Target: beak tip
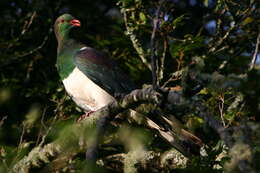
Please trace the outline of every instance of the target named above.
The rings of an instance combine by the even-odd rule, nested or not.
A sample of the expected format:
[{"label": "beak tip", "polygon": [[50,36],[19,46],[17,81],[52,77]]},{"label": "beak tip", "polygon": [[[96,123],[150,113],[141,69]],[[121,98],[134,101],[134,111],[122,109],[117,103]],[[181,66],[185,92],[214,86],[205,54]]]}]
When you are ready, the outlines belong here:
[{"label": "beak tip", "polygon": [[74,19],[70,21],[70,24],[77,27],[80,27],[81,25],[80,21],[76,19]]}]

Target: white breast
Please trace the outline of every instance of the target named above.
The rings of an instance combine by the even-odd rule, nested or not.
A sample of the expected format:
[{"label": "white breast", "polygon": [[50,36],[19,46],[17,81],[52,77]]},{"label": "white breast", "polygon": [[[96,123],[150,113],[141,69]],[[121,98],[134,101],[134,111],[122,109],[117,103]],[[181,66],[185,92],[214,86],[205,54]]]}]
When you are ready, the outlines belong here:
[{"label": "white breast", "polygon": [[114,100],[114,98],[110,95],[108,93],[93,82],[77,68],[74,68],[74,69],[70,75],[62,81],[65,87],[65,88],[68,93],[76,103],[77,105],[87,111],[92,110],[90,111],[95,111],[104,106],[105,106]]}]

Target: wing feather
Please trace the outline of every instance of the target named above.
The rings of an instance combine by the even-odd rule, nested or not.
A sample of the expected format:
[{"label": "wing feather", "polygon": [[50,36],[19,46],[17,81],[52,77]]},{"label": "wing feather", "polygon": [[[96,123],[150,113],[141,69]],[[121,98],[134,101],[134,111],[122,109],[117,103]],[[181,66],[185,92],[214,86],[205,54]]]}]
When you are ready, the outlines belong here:
[{"label": "wing feather", "polygon": [[115,63],[107,56],[92,48],[88,47],[83,47],[85,48],[80,50],[75,54],[74,59],[74,63],[79,69],[81,71],[89,78],[95,83],[111,95],[113,96],[117,93],[128,93],[134,89],[136,88],[132,81],[125,75]]}]

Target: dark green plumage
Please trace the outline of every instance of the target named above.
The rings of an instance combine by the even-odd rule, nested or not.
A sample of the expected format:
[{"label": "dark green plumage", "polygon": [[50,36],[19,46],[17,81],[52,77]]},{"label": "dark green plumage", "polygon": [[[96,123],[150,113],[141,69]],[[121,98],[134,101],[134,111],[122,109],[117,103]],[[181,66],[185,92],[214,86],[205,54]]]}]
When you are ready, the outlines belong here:
[{"label": "dark green plumage", "polygon": [[134,89],[134,85],[133,84],[125,74],[120,70],[115,63],[108,58],[108,57],[92,48],[88,47],[84,48],[86,49],[80,51],[75,54],[74,59],[74,64],[87,76],[94,82],[113,96],[116,93],[127,93],[133,90]]}]

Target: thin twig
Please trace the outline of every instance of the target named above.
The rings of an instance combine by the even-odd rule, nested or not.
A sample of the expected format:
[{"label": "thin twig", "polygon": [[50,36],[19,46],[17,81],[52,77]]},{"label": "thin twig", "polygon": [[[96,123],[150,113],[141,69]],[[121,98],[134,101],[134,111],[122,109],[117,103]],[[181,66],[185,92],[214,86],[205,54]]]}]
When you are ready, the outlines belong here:
[{"label": "thin twig", "polygon": [[223,37],[221,37],[217,42],[216,40],[212,40],[212,44],[214,41],[214,46],[213,46],[209,49],[209,53],[211,53],[217,51],[217,48],[227,39],[231,32],[232,31],[238,26],[234,24],[235,25],[230,26],[230,27],[227,31]]},{"label": "thin twig", "polygon": [[51,130],[53,126],[57,119],[58,115],[59,114],[56,114],[51,123],[48,129],[47,128],[43,121],[47,110],[46,106],[45,108],[42,114],[43,114],[42,117],[41,121],[42,127],[45,127],[43,128],[47,129],[45,134],[43,135],[40,143],[39,146],[42,147],[45,142],[45,140],[47,136]]},{"label": "thin twig", "polygon": [[21,147],[23,140],[23,139],[25,132],[25,124],[21,125],[23,126],[22,129],[22,133],[20,137],[18,148],[22,148]]},{"label": "thin twig", "polygon": [[164,65],[165,61],[166,53],[168,47],[168,43],[166,37],[164,40],[164,44],[163,51],[162,55],[160,59],[160,68],[158,70],[158,81],[159,79],[158,83],[161,83],[159,82],[163,79],[164,75]]},{"label": "thin twig", "polygon": [[[22,32],[21,31],[21,36],[25,34],[28,30],[33,22],[33,21],[35,18],[37,14],[35,10],[30,17],[29,22],[25,21]],[[18,39],[19,41],[19,38]]]},{"label": "thin twig", "polygon": [[151,47],[151,62],[152,72],[153,88],[156,89],[158,84],[157,72],[158,66],[158,59],[156,57],[155,53],[156,49],[155,44],[155,37],[158,29],[159,19],[160,12],[162,5],[164,1],[165,0],[161,0],[159,3],[159,5],[156,11],[155,15],[156,15],[154,19],[153,20],[153,30],[151,35],[151,39],[150,43]]},{"label": "thin twig", "polygon": [[218,105],[221,118],[222,123],[225,128],[226,126],[223,113],[224,105],[224,96],[220,96],[219,98],[220,102]]},{"label": "thin twig", "polygon": [[255,49],[251,63],[250,68],[250,70],[254,68],[256,61],[259,47],[260,39],[260,31],[259,31],[256,43]]},{"label": "thin twig", "polygon": [[[35,48],[27,52],[20,55],[16,56],[12,58],[9,58],[8,61],[1,62],[0,67],[3,67],[8,65],[12,63],[12,62],[16,62],[15,60],[19,59],[20,58],[25,57],[34,53],[40,50],[44,46],[48,39],[50,34],[52,33],[52,27],[50,27],[50,28],[47,35],[43,38],[43,40],[41,44]],[[2,68],[0,68],[0,69],[4,69]]]},{"label": "thin twig", "polygon": [[219,120],[215,119],[214,117],[206,106],[201,103],[200,103],[196,101],[194,104],[192,104],[195,109],[197,110],[196,114],[200,117],[212,128],[217,132],[220,137],[228,147],[232,147],[234,143],[232,137],[229,133],[226,127],[225,129],[222,124]]},{"label": "thin twig", "polygon": [[182,76],[184,70],[182,69],[180,70],[175,72],[171,74],[171,77],[164,83],[162,87],[166,87],[170,82],[177,80],[179,80]]},{"label": "thin twig", "polygon": [[7,118],[7,116],[4,116],[0,121],[0,128],[4,123],[4,122]]},{"label": "thin twig", "polygon": [[[234,21],[235,21],[235,17],[233,16],[235,16],[231,10],[230,9],[228,4],[226,0],[224,0],[223,3],[224,5],[224,9],[228,12],[230,13],[231,20]],[[223,12],[223,14],[224,14],[224,13]]]},{"label": "thin twig", "polygon": [[19,156],[20,153],[23,148],[23,146],[22,145],[25,132],[25,124],[22,124],[22,133],[19,140],[18,148],[17,153],[13,160],[13,164],[14,163],[18,160]]},{"label": "thin twig", "polygon": [[[20,41],[21,38],[24,34],[25,36],[25,34],[29,29],[34,20],[37,15],[36,11],[34,11],[30,17],[29,21],[27,20],[26,19],[23,25],[22,31],[21,31],[20,35],[13,39],[12,43],[10,45],[9,43],[5,51],[6,52],[15,45],[14,42],[16,42]],[[30,12],[27,14],[28,17]]]}]

